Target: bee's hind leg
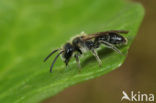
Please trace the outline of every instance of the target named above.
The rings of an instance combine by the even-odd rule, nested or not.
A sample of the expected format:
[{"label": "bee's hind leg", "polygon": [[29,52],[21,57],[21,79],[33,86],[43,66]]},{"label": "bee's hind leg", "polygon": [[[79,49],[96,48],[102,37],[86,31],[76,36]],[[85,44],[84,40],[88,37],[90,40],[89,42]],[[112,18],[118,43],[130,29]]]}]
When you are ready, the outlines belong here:
[{"label": "bee's hind leg", "polygon": [[98,62],[99,66],[102,66],[102,62],[98,55],[97,51],[94,49],[92,49],[91,52],[95,57]]},{"label": "bee's hind leg", "polygon": [[104,41],[101,41],[101,43],[102,43],[107,47],[112,49],[121,55],[124,55],[119,49],[112,44],[108,42]]}]

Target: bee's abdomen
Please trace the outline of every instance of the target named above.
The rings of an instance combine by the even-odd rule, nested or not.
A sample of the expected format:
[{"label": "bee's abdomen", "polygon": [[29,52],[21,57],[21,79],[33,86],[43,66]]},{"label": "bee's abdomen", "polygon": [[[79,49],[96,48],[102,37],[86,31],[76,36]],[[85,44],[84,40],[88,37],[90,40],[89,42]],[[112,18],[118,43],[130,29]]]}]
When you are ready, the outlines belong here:
[{"label": "bee's abdomen", "polygon": [[122,44],[126,43],[126,41],[124,37],[116,33],[110,33],[106,35],[105,35],[95,38],[95,43],[97,43],[97,44],[102,42],[103,41],[108,42],[112,44]]},{"label": "bee's abdomen", "polygon": [[124,44],[126,41],[124,37],[118,34],[114,33],[111,33],[107,36],[109,36],[109,43],[114,44]]},{"label": "bee's abdomen", "polygon": [[94,43],[95,47],[98,48],[99,48],[99,47],[101,43],[101,41],[108,41],[107,38],[108,38],[107,35],[102,35],[104,36],[97,37],[95,38]]}]

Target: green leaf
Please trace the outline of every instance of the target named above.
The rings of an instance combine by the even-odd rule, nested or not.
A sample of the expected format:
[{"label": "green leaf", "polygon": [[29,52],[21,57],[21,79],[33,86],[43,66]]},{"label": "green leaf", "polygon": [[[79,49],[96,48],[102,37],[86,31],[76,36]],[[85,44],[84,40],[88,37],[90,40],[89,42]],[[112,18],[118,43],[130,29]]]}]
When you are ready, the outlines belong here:
[{"label": "green leaf", "polygon": [[103,64],[101,68],[99,67],[97,62],[93,56],[89,53],[85,54],[81,59],[82,70],[79,72],[77,65],[74,59],[70,60],[69,68],[66,69],[64,64],[59,57],[53,69],[53,73],[49,73],[49,68],[52,61],[57,54],[53,55],[47,63],[43,63],[43,60],[53,49],[58,48],[66,42],[72,37],[78,34],[83,31],[87,33],[95,33],[100,31],[115,30],[129,30],[130,32],[128,34],[122,35],[128,38],[128,43],[129,44],[119,49],[125,54],[127,54],[129,48],[137,32],[139,26],[143,18],[144,11],[141,5],[137,3],[128,2],[121,0],[11,0],[1,0],[0,3],[0,71],[0,103],[19,103],[24,102],[28,103],[39,102],[51,96],[55,95],[59,92],[68,87],[77,83],[91,79],[96,77],[101,76],[119,67],[125,61],[125,56],[120,55],[113,51],[109,49],[102,47],[99,53],[100,57],[102,60]]}]

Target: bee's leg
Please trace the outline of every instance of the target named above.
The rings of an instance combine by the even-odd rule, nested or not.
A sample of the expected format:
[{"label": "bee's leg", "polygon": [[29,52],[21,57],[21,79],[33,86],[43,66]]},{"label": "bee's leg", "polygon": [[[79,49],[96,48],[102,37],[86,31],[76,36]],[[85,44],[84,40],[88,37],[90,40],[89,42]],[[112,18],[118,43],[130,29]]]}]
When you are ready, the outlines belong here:
[{"label": "bee's leg", "polygon": [[64,64],[65,62],[66,68],[67,70],[69,67],[69,65],[68,64],[70,59],[65,59]]},{"label": "bee's leg", "polygon": [[104,41],[99,41],[102,43],[107,47],[112,49],[118,53],[122,55],[124,55],[119,49],[112,44],[108,42]]},{"label": "bee's leg", "polygon": [[74,55],[75,58],[79,69],[81,68],[79,57],[79,55],[77,54]]},{"label": "bee's leg", "polygon": [[98,55],[97,51],[94,50],[96,49],[92,49],[91,52],[95,57],[99,64],[100,67],[102,64],[102,62]]},{"label": "bee's leg", "polygon": [[85,41],[85,44],[88,50],[92,51],[91,52],[96,58],[99,64],[100,67],[102,64],[102,62],[99,57],[96,51],[95,52],[96,47],[97,49],[99,45],[96,44],[92,41]]}]

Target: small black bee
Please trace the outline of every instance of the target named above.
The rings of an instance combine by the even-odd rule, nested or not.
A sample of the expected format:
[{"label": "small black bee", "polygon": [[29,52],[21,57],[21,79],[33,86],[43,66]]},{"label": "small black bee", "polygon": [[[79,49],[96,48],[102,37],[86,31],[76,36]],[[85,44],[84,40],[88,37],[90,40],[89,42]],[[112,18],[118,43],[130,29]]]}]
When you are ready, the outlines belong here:
[{"label": "small black bee", "polygon": [[66,66],[67,66],[69,62],[71,57],[74,56],[78,65],[79,68],[81,68],[79,57],[80,56],[87,51],[91,51],[91,52],[95,57],[101,67],[102,63],[97,53],[96,49],[97,49],[101,46],[99,45],[104,45],[109,48],[113,49],[115,51],[120,54],[122,54],[118,48],[117,49],[116,45],[120,45],[127,44],[127,38],[124,37],[120,35],[121,33],[126,34],[128,33],[128,31],[120,30],[110,30],[112,31],[100,32],[88,35],[83,32],[79,35],[78,36],[73,38],[71,42],[67,42],[63,47],[55,50],[50,53],[44,60],[44,62],[53,54],[58,51],[60,51],[52,63],[50,68],[50,72],[52,72],[52,67],[53,69],[54,64],[59,56],[62,54],[63,61],[65,62]]}]

